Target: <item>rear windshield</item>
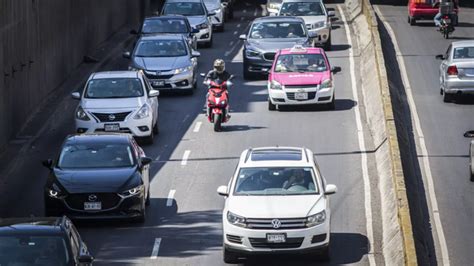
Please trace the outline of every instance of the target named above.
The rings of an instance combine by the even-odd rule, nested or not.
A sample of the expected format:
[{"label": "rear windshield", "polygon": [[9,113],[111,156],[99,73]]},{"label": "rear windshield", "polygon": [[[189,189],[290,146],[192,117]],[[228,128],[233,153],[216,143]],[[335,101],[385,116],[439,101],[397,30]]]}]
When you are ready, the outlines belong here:
[{"label": "rear windshield", "polygon": [[141,97],[145,94],[140,80],[135,78],[119,78],[117,79],[96,79],[90,80],[87,86],[85,94],[85,98],[99,99],[112,98],[130,98]]},{"label": "rear windshield", "polygon": [[144,25],[143,23],[142,33],[146,34],[161,33],[188,33],[188,28],[185,21],[182,19],[151,19],[149,20],[145,20]]},{"label": "rear windshield", "polygon": [[114,168],[131,167],[134,165],[134,161],[131,149],[129,145],[120,143],[116,144],[86,143],[88,144],[67,144],[64,146],[59,158],[58,167],[62,169],[75,168]]},{"label": "rear windshield", "polygon": [[285,54],[279,56],[275,64],[274,72],[286,73],[295,72],[303,73],[306,72],[323,72],[328,70],[326,62],[322,54]]},{"label": "rear windshield", "polygon": [[324,16],[325,14],[322,4],[319,2],[295,2],[297,3],[292,2],[288,3],[288,2],[282,5],[280,12],[281,15],[290,16]]},{"label": "rear windshield", "polygon": [[463,47],[461,48],[455,48],[454,50],[453,59],[473,59],[474,57],[474,47]]},{"label": "rear windshield", "polygon": [[188,2],[182,2],[178,3],[166,3],[163,9],[163,14],[166,15],[171,14],[175,14],[187,16],[204,16],[205,12],[202,4],[200,3]]},{"label": "rear windshield", "polygon": [[0,236],[0,265],[55,265],[59,266],[66,265],[70,265],[70,260],[71,260],[65,240],[61,237],[57,236],[39,236],[23,235],[21,236]]},{"label": "rear windshield", "polygon": [[259,23],[254,23],[250,32],[250,38],[255,39],[282,38],[299,38],[306,37],[306,32],[303,23],[293,22],[263,22]]},{"label": "rear windshield", "polygon": [[172,57],[183,56],[187,55],[186,45],[183,40],[141,40],[138,44],[134,55],[138,57]]}]

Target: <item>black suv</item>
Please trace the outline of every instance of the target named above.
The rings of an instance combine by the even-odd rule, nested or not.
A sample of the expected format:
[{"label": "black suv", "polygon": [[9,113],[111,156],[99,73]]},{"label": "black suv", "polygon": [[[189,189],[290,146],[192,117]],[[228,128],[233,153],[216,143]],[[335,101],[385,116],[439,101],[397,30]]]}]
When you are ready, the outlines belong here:
[{"label": "black suv", "polygon": [[86,244],[82,241],[80,236],[73,224],[67,217],[64,216],[59,218],[55,217],[47,218],[16,218],[0,219],[0,265],[53,265],[57,266],[82,265],[92,265],[93,258],[89,252]]}]

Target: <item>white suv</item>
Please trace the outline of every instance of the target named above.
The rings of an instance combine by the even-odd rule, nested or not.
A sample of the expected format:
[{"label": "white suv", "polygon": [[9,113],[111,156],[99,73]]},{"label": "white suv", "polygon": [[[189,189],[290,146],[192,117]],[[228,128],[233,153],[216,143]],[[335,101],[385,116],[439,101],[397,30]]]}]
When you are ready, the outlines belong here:
[{"label": "white suv", "polygon": [[300,253],[320,256],[324,259],[329,259],[330,223],[330,211],[328,195],[335,193],[337,189],[335,185],[327,185],[310,150],[303,148],[277,147],[247,149],[242,153],[238,166],[234,175],[227,186],[222,186],[217,189],[218,194],[226,197],[225,206],[223,212],[223,242],[224,262],[229,263],[236,263],[240,256],[248,254]]},{"label": "white suv", "polygon": [[150,144],[153,142],[154,135],[159,133],[158,122],[158,101],[159,91],[153,90],[149,82],[142,71],[114,71],[110,72],[103,72],[93,73],[88,80],[82,94],[79,92],[72,93],[72,97],[81,101],[75,112],[76,132],[81,133],[108,132],[115,132],[130,133],[136,137],[145,138],[146,142]]}]

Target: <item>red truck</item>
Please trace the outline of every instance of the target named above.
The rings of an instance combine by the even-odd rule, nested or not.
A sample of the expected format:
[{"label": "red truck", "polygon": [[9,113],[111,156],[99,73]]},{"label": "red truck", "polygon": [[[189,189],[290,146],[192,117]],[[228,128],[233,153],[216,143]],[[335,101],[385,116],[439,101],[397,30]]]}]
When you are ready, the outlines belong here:
[{"label": "red truck", "polygon": [[[411,25],[416,25],[417,20],[432,20],[438,12],[439,8],[439,4],[435,5],[433,4],[440,1],[437,0],[408,0],[408,23]],[[458,12],[458,4],[459,0],[455,0],[455,9],[456,15]]]}]

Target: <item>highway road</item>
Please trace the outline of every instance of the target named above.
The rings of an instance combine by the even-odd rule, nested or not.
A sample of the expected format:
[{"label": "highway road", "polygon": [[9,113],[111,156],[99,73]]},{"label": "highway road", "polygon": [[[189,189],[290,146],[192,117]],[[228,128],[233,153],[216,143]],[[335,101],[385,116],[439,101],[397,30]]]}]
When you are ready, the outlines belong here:
[{"label": "highway road", "polygon": [[[402,58],[406,66],[406,73],[416,109],[411,108],[411,114],[418,119],[421,131],[417,130],[417,121],[413,125],[418,147],[418,156],[422,171],[425,190],[430,209],[430,222],[433,229],[436,251],[436,260],[441,265],[471,265],[474,260],[474,240],[473,236],[474,228],[474,184],[469,182],[468,171],[469,139],[462,137],[466,131],[474,129],[474,99],[466,97],[457,103],[444,103],[439,92],[439,69],[440,61],[435,59],[435,55],[444,54],[451,42],[459,40],[474,39],[474,8],[461,8],[459,24],[451,39],[447,40],[443,39],[440,33],[436,31],[432,22],[421,23],[417,26],[410,26],[407,22],[407,10],[405,6],[378,5],[383,21],[388,22],[389,31],[393,31],[395,39],[394,43],[399,47]],[[436,221],[439,214],[440,220]]]},{"label": "highway road", "polygon": [[[351,48],[340,13],[334,24],[333,39],[334,51],[328,52],[332,65],[342,67],[342,72],[335,75],[336,93],[336,111],[330,111],[320,108],[298,108],[272,112],[267,111],[266,80],[245,81],[242,77],[241,46],[237,36],[245,32],[253,18],[262,14],[262,9],[251,1],[240,2],[234,19],[226,27],[226,31],[217,35],[212,49],[201,49],[200,72],[208,72],[214,58],[222,57],[226,60],[228,71],[237,75],[231,94],[232,117],[222,132],[214,133],[202,110],[206,91],[202,86],[192,95],[167,94],[160,97],[160,134],[153,145],[144,147],[147,154],[155,160],[152,165],[151,205],[148,209],[146,222],[142,225],[126,223],[94,222],[78,224],[79,231],[95,257],[97,265],[208,265],[222,265],[222,243],[221,212],[225,200],[216,194],[217,186],[227,184],[234,170],[241,152],[246,148],[270,145],[304,146],[313,150],[328,182],[338,185],[338,193],[331,198],[332,217],[331,258],[330,264],[383,265],[384,261],[380,250],[381,244],[380,207],[371,141],[362,115],[362,129],[365,133],[365,143],[359,143],[356,115],[363,104],[354,100],[349,57]],[[41,133],[10,174],[17,180],[11,184],[5,199],[10,203],[0,211],[5,216],[15,216],[42,215],[42,188],[48,172],[39,162],[56,154],[63,138],[69,133],[73,133],[73,110],[78,103],[66,97],[60,104],[49,122],[50,127]],[[259,265],[315,265],[298,257],[272,257],[255,257],[245,263]],[[126,69],[128,62],[117,55],[116,59],[110,61],[106,66],[107,70]],[[362,156],[367,156],[368,165],[362,165]],[[465,181],[460,167],[457,177]],[[369,176],[363,176],[363,167],[367,167]],[[454,110],[471,106],[449,106]],[[450,197],[460,196],[452,189]],[[458,144],[458,154],[465,154]],[[472,197],[466,199],[472,204]]]}]

